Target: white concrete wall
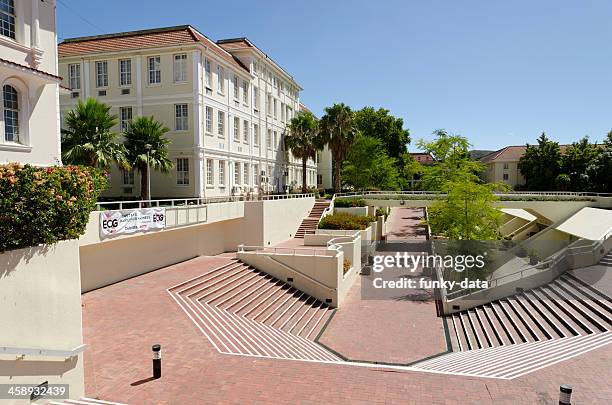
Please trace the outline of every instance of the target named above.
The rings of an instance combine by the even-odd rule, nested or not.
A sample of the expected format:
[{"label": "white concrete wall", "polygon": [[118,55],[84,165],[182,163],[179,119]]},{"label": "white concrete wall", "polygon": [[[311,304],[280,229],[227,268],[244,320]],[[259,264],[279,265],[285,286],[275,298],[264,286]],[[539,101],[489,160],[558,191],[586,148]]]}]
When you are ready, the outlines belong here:
[{"label": "white concrete wall", "polygon": [[368,214],[368,208],[369,207],[366,206],[362,207],[334,207],[334,212],[337,213],[346,213],[354,215],[363,216],[367,216]]},{"label": "white concrete wall", "polygon": [[[62,350],[71,350],[83,344],[82,333],[80,283],[79,270],[79,251],[77,240],[59,242],[51,246],[40,246],[10,251],[0,254],[0,300],[2,307],[0,311],[0,346]],[[39,384],[47,380],[52,384],[69,384],[70,398],[78,398],[84,395],[83,353],[68,360],[53,357],[27,356],[20,360],[16,360],[14,355],[0,355],[0,384]],[[13,404],[30,404],[29,400],[6,401]]]}]

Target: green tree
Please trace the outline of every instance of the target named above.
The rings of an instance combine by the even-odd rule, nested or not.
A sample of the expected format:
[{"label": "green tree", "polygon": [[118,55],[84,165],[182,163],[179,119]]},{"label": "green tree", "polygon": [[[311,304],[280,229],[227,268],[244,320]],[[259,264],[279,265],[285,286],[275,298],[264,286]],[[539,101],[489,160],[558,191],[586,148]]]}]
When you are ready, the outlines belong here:
[{"label": "green tree", "polygon": [[608,139],[604,143],[604,148],[598,156],[596,157],[588,168],[586,172],[588,176],[591,190],[598,192],[611,193],[612,191],[612,132],[608,134]]},{"label": "green tree", "polygon": [[569,176],[570,184],[563,184],[568,189],[574,191],[582,191],[588,188],[588,183],[587,169],[594,161],[601,152],[601,149],[595,144],[589,142],[588,136],[586,136],[579,141],[573,143],[567,147],[561,158],[561,172]]},{"label": "green tree", "polygon": [[335,186],[335,193],[341,192],[341,168],[358,133],[354,120],[354,114],[350,107],[342,103],[337,103],[330,107],[325,108],[325,115],[321,118],[320,123],[321,139],[324,144],[328,144],[332,154]]},{"label": "green tree", "polygon": [[404,124],[403,119],[394,117],[393,115],[389,114],[389,110],[382,108],[376,110],[372,107],[366,107],[355,112],[355,124],[359,132],[366,136],[379,139],[386,150],[389,157],[395,158],[399,164],[403,155],[407,153],[407,146],[410,142],[410,135],[408,130],[404,128]]},{"label": "green tree", "polygon": [[301,111],[294,117],[290,121],[287,127],[289,133],[285,138],[285,145],[291,152],[294,157],[302,160],[302,192],[307,193],[307,160],[310,158],[314,159],[318,150],[322,149],[322,145],[318,130],[318,123],[313,114],[307,111]]},{"label": "green tree", "polygon": [[170,130],[153,117],[138,117],[129,123],[124,135],[126,140],[125,144],[127,151],[127,157],[132,167],[139,169],[141,176],[141,199],[146,200],[150,199],[147,186],[149,173],[147,169],[157,170],[167,174],[172,169],[173,165],[172,161],[168,157],[168,146],[171,142],[163,135]]},{"label": "green tree", "polygon": [[544,132],[538,139],[538,145],[527,145],[526,151],[519,161],[518,167],[522,174],[526,179],[526,188],[530,190],[551,190],[555,188],[555,181],[557,177],[561,172],[561,155],[560,148],[558,143],[550,140]]},{"label": "green tree", "polygon": [[385,150],[383,143],[379,139],[367,136],[359,135],[353,145],[343,165],[342,176],[346,184],[357,189],[370,189],[395,190],[399,189],[399,180],[397,167],[395,159],[388,156]]},{"label": "green tree", "polygon": [[421,189],[431,191],[442,190],[447,182],[478,182],[479,178],[478,174],[484,170],[484,165],[478,161],[472,160],[469,155],[469,150],[470,144],[467,138],[457,135],[450,134],[444,130],[435,130],[434,134],[436,138],[432,142],[427,142],[421,139],[418,143],[419,148],[432,155],[435,164],[423,168],[424,172],[421,183]]},{"label": "green tree", "polygon": [[88,98],[84,103],[80,99],[75,109],[68,112],[65,118],[65,127],[62,131],[62,157],[64,164],[82,165],[100,168],[109,168],[112,163],[116,163],[121,167],[127,169],[129,165],[126,159],[124,146],[116,141],[118,134],[111,131],[112,127],[117,124],[117,116],[110,114],[110,107],[92,98]]},{"label": "green tree", "polygon": [[425,171],[425,167],[420,163],[410,154],[406,152],[401,158],[401,162],[400,179],[403,179],[406,185],[410,184],[410,189],[414,188],[414,180],[419,180]]}]

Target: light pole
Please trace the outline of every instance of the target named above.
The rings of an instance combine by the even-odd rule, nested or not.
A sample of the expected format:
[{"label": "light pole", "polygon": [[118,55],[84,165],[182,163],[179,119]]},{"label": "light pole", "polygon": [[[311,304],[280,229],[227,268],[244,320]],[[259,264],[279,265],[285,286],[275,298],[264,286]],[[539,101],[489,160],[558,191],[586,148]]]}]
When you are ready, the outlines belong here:
[{"label": "light pole", "polygon": [[148,206],[152,205],[150,203],[151,197],[150,176],[151,176],[150,171],[150,152],[152,148],[152,144],[145,144],[144,147],[146,151],[147,159],[147,186],[146,184],[147,190],[147,195],[149,202]]}]

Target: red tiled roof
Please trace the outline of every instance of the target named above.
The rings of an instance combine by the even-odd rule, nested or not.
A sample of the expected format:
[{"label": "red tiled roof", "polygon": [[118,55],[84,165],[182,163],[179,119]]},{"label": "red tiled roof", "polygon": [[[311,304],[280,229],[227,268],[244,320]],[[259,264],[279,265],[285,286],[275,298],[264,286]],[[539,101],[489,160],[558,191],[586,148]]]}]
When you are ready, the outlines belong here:
[{"label": "red tiled roof", "polygon": [[304,110],[308,112],[312,112],[311,113],[313,112],[303,104],[301,103],[299,104],[300,110]]},{"label": "red tiled roof", "polygon": [[[512,161],[518,161],[522,157],[526,150],[526,146],[524,145],[522,146],[508,146],[484,156],[480,160],[484,163],[489,163],[495,161],[505,162]],[[570,145],[559,145],[561,153],[564,153],[565,149]]]},{"label": "red tiled roof", "polygon": [[415,152],[411,152],[410,155],[418,162],[424,164],[433,164],[434,160],[430,153]]},{"label": "red tiled roof", "polygon": [[248,71],[246,67],[230,54],[205,36],[189,25],[180,26],[103,35],[77,38],[66,39],[58,45],[58,51],[59,57],[66,57],[94,53],[114,52],[119,51],[152,48],[185,44],[192,44],[201,43],[218,56],[235,66]]},{"label": "red tiled roof", "polygon": [[24,65],[4,59],[0,58],[0,63],[6,64],[21,69],[30,71],[35,73],[38,74],[46,76],[58,81],[62,81],[62,77],[37,69]]}]

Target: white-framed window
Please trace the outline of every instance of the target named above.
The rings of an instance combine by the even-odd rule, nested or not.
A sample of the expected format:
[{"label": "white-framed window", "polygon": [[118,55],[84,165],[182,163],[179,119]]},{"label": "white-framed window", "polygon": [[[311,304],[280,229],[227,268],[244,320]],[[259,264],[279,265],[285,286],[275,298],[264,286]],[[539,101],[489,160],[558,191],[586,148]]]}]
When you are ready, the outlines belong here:
[{"label": "white-framed window", "polygon": [[507,173],[503,173],[503,179],[504,181],[508,181],[509,177],[509,174]]},{"label": "white-framed window", "polygon": [[175,104],[175,131],[184,131],[188,130],[188,104]]},{"label": "white-framed window", "polygon": [[126,186],[134,185],[134,171],[132,170],[122,170],[122,183],[125,187]]},{"label": "white-framed window", "polygon": [[217,131],[219,136],[224,137],[225,137],[225,116],[224,112],[220,111],[218,111],[218,115],[217,122],[218,126]]},{"label": "white-framed window", "polygon": [[259,94],[258,89],[257,87],[253,87],[253,102],[254,108],[255,110],[259,110]]},{"label": "white-framed window", "polygon": [[120,107],[120,131],[122,132],[126,130],[128,126],[128,124],[133,118],[133,112],[132,107]]},{"label": "white-framed window", "polygon": [[266,114],[269,116],[273,115],[272,114],[272,109],[271,111],[272,105],[272,95],[270,94],[268,94],[266,102]]},{"label": "white-framed window", "polygon": [[214,164],[212,159],[207,159],[206,162],[206,184],[210,186],[214,185]]},{"label": "white-framed window", "polygon": [[278,119],[278,102],[276,98],[273,101],[273,111],[274,119]]},{"label": "white-framed window", "polygon": [[0,0],[0,35],[15,39],[15,17],[14,0]]},{"label": "white-framed window", "polygon": [[217,91],[220,93],[224,93],[224,71],[223,67],[219,66],[217,66]]},{"label": "white-framed window", "polygon": [[204,64],[205,78],[205,84],[206,88],[211,89],[212,89],[212,81],[211,74],[212,76],[211,68],[211,64],[209,58],[205,58]]},{"label": "white-framed window", "polygon": [[258,185],[259,183],[259,166],[258,164],[254,164],[253,167],[253,183],[254,185]]},{"label": "white-framed window", "polygon": [[255,146],[259,145],[259,126],[258,124],[254,124],[254,132],[253,130],[254,135],[253,142]]},{"label": "white-framed window", "polygon": [[96,74],[96,87],[100,88],[101,87],[107,87],[108,85],[108,62],[106,61],[97,61],[95,62]]},{"label": "white-framed window", "polygon": [[205,127],[205,132],[209,134],[212,134],[213,122],[213,111],[212,107],[207,106],[205,109],[206,110]]},{"label": "white-framed window", "polygon": [[175,54],[173,60],[174,58],[174,83],[183,83],[187,81],[187,54]]},{"label": "white-framed window", "polygon": [[248,82],[246,81],[242,81],[243,98],[243,102],[244,104],[248,104],[249,96],[248,86]]},{"label": "white-framed window", "polygon": [[257,61],[253,61],[252,65],[253,73],[257,73],[258,70]]},{"label": "white-framed window", "polygon": [[238,117],[234,117],[233,122],[233,137],[235,141],[239,141],[240,122],[240,120]]},{"label": "white-framed window", "polygon": [[223,186],[224,184],[225,186],[225,161],[221,160],[219,160],[218,163],[218,171],[219,179],[218,177],[219,183],[219,185]]},{"label": "white-framed window", "polygon": [[284,103],[281,103],[281,121],[284,122],[286,121],[286,111]]},{"label": "white-framed window", "polygon": [[73,90],[79,90],[81,87],[81,65],[77,63],[78,64],[70,64],[68,65],[69,87]]},{"label": "white-framed window", "polygon": [[131,59],[119,59],[119,86],[129,86],[132,84],[131,69]]},{"label": "white-framed window", "polygon": [[10,85],[3,85],[3,108],[5,140],[7,142],[12,142],[19,143],[20,141],[19,137],[20,133],[20,119],[19,115],[20,111],[19,99],[20,99],[18,90],[14,87]]},{"label": "white-framed window", "polygon": [[233,96],[236,101],[239,99],[239,84],[238,86],[239,80],[237,75],[234,75],[233,80]]},{"label": "white-framed window", "polygon": [[234,165],[234,185],[236,185],[240,184],[240,164],[239,162],[235,162]]},{"label": "white-framed window", "polygon": [[243,129],[242,127],[243,135],[243,141],[244,143],[248,143],[249,141],[249,124],[247,120],[244,120],[243,123]]},{"label": "white-framed window", "polygon": [[148,58],[148,84],[161,84],[161,60],[160,56],[154,56]]},{"label": "white-framed window", "polygon": [[176,179],[177,185],[189,185],[189,158],[176,158]]},{"label": "white-framed window", "polygon": [[271,149],[272,147],[272,131],[273,130],[269,129],[267,131],[266,145],[268,149]]},{"label": "white-framed window", "polygon": [[277,131],[273,131],[273,141],[274,149],[277,149],[278,147],[278,133]]},{"label": "white-framed window", "polygon": [[244,163],[243,166],[243,184],[248,185],[249,183],[249,165],[246,163]]},{"label": "white-framed window", "polygon": [[503,168],[504,170],[508,170],[509,168],[509,163],[505,162],[507,163],[503,163]]}]

